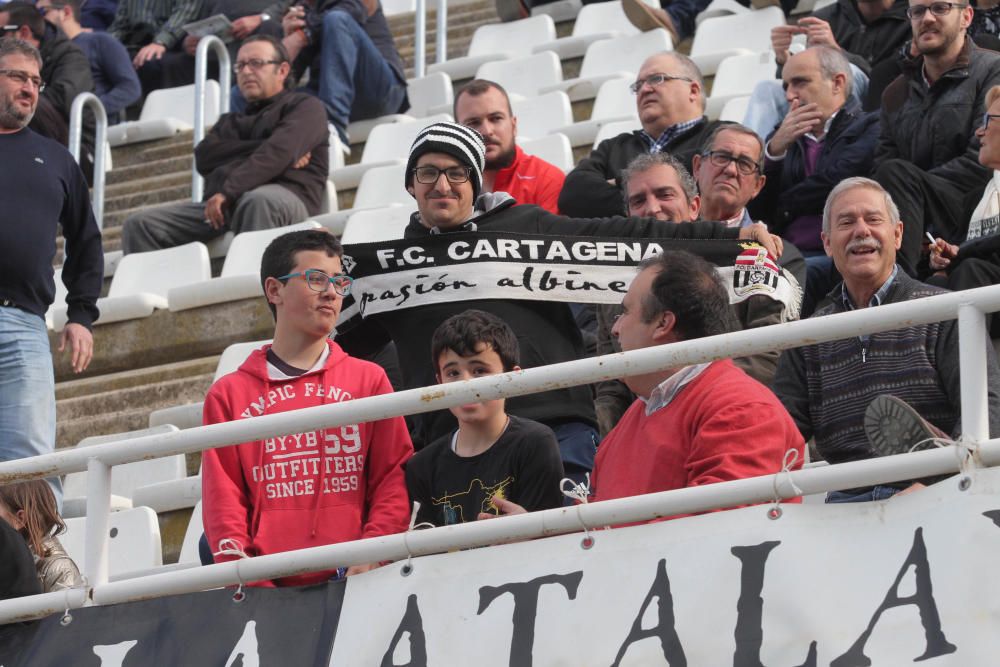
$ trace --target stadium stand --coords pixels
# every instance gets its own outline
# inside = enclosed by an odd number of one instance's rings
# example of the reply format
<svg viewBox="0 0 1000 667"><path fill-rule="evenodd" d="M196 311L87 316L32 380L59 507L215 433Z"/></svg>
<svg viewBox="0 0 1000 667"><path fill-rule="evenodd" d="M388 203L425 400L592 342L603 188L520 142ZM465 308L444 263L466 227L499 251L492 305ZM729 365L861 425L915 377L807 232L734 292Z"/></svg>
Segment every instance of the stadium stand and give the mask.
<svg viewBox="0 0 1000 667"><path fill-rule="evenodd" d="M149 97L140 121L126 125L112 141L115 167L109 174L104 223L108 298L141 290L156 293L157 300L147 300L145 319L118 319L110 307L95 330L96 360L84 377L73 377L64 361L56 359L59 447L86 446L94 435L121 439L149 429L187 428L201 424L201 401L212 380L236 368L271 330L271 317L257 293L256 263L265 240L251 234L219 239L192 252L197 268L181 269L174 260L162 263L172 275L157 279L148 253L137 268L119 257L120 224L128 214L149 206L190 199L192 101L182 89L170 89ZM640 62L652 51L674 48L664 31L639 34L622 17L618 1L583 6L574 25L545 16L500 25L489 0L449 2L449 56L464 56L430 68L426 77L409 80L410 111L352 126L350 153L337 151L341 166L331 171L331 211L301 225L322 225L342 235L346 243L398 238L416 205L400 185L405 150L418 130L434 120L449 119L454 90L475 73L501 82L512 91L521 148L568 171L574 165L573 145L588 150L595 139L638 127L634 98L627 89ZM133 508L112 515L112 577L175 562L196 564L200 521L200 456L189 456L182 465L171 459L170 478L146 476L116 490L119 508ZM755 53L768 49L771 10L744 11L765 35L759 41L744 24L728 40L702 38L700 28L690 49L717 66L736 47ZM413 0L383 3L399 49L413 76ZM742 80L719 86L719 110L723 118L738 118ZM74 517L65 547L82 560L82 519ZM727 17L705 19L706 35L718 34L715 22ZM67 485L77 499L85 493L78 478ZM543 83L527 77L541 74L543 62L549 79ZM434 59L434 39L428 38L428 63ZM722 67L717 80L726 81L727 67ZM759 67L745 77L763 76ZM52 324L58 326L59 314L52 311ZM140 125L155 117L158 125ZM55 264L62 262L61 243Z"/></svg>

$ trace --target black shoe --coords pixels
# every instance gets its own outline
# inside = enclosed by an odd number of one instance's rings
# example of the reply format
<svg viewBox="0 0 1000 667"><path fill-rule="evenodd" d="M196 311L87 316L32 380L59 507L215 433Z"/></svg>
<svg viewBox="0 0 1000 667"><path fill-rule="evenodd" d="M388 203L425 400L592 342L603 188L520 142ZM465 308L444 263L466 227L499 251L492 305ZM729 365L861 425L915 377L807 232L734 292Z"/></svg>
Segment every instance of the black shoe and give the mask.
<svg viewBox="0 0 1000 667"><path fill-rule="evenodd" d="M885 456L906 453L914 449L921 450L931 448L935 439L950 439L948 435L925 420L906 402L892 395L882 395L875 398L866 409L864 419L864 429L869 442L879 456Z"/></svg>

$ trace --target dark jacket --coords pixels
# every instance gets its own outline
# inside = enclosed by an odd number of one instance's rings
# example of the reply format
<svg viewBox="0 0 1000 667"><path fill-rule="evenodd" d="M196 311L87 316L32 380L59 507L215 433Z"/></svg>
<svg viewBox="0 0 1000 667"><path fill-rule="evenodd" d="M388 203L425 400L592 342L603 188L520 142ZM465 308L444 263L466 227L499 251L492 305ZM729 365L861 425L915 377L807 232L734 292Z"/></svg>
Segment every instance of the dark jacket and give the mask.
<svg viewBox="0 0 1000 667"><path fill-rule="evenodd" d="M45 34L41 42L40 52L43 64L40 74L46 86L41 96L50 102L68 122L73 101L78 94L95 90L88 59L84 52L59 30L46 22Z"/></svg>
<svg viewBox="0 0 1000 667"><path fill-rule="evenodd" d="M217 193L224 193L231 206L244 193L266 184L282 185L299 197L311 216L319 212L329 168L329 133L325 110L319 99L304 93L284 91L271 98L248 104L245 113L228 113L221 117L204 140L195 149L197 170L206 178L205 189L206 199ZM312 153L309 164L301 169L292 168L295 162L308 153Z"/></svg>
<svg viewBox="0 0 1000 667"><path fill-rule="evenodd" d="M897 158L906 160L929 173L951 182L963 193L983 189L992 171L978 163L979 140L974 133L981 123L986 94L992 86L1000 84L1000 54L975 47L971 40L966 39L963 49L954 67L945 73L928 89L923 77L923 56L907 63L903 73L888 86L883 96L880 136L874 162L876 168L884 161Z"/></svg>
<svg viewBox="0 0 1000 667"><path fill-rule="evenodd" d="M564 214L576 217L606 217L622 215L626 209L619 182L621 172L636 156L649 152L648 145L640 135L639 129L603 141L567 175L558 203L559 210ZM691 171L691 158L698 152L711 132L719 125L718 121L709 122L705 117L700 124L675 138L666 148Z"/></svg>
<svg viewBox="0 0 1000 667"><path fill-rule="evenodd" d="M336 338L349 353L356 354L386 334L395 343L406 389L436 384L435 369L429 354L431 337L438 325L451 316L473 308L493 313L509 324L517 335L520 347L521 366L527 368L575 360L585 356L581 334L567 303L506 299L484 299L427 305L414 309L388 312L365 319L365 325ZM668 225L656 220L618 217L606 219L572 219L556 215L534 205L515 205L512 199L471 219L469 224L453 231L480 230L547 234L559 236L621 236L641 238L691 239L736 238L738 231L718 223L698 222L680 225ZM570 422L596 423L590 386L576 386L507 399L506 412L553 426ZM418 449L451 430L456 422L449 412L445 410L411 417L415 444ZM427 237L430 233L415 213L403 236L410 239ZM377 325L374 329L368 325L373 319Z"/></svg>
<svg viewBox="0 0 1000 667"><path fill-rule="evenodd" d="M824 141L813 176L805 177L804 146L805 139L801 138L789 147L783 161L765 160L766 185L749 206L752 215L768 222L772 233L781 235L793 220L802 215L821 215L827 196L834 186L846 178L870 173L879 134L879 115L875 112L864 112L856 101L849 101L834 118Z"/></svg>
<svg viewBox="0 0 1000 667"><path fill-rule="evenodd" d="M905 13L908 5L907 0L898 0L878 18L867 25L857 9L855 0L840 0L836 3L823 8L814 13L815 17L825 20L829 23L835 39L851 63L868 73L875 64L893 58L900 47L910 39L912 34L910 22Z"/></svg>

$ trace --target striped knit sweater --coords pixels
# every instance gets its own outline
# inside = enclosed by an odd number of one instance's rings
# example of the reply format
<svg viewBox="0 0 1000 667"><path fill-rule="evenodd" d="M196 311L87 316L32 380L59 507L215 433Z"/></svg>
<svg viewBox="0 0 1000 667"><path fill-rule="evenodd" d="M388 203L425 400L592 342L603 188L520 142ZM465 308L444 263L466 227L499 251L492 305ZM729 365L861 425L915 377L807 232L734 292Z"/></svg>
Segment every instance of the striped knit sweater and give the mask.
<svg viewBox="0 0 1000 667"><path fill-rule="evenodd" d="M865 407L879 394L892 394L906 401L935 426L957 437L960 430L960 393L958 327L955 320L908 327L872 335L864 343L857 337L787 350L780 358L774 385L775 391L807 440L814 435L818 452L831 464L876 457L864 433L863 424ZM942 293L940 289L917 282L900 271L890 287L883 303L901 302ZM1000 370L991 344L988 350L988 375L991 435L1000 434ZM837 287L834 303L816 312L815 317L846 311Z"/></svg>

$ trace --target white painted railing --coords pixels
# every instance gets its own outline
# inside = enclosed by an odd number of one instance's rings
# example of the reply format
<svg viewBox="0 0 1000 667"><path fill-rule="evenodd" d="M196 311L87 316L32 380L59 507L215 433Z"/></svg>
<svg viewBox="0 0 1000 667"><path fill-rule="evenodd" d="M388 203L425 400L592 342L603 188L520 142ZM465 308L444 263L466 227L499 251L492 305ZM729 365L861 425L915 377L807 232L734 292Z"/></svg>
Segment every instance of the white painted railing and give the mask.
<svg viewBox="0 0 1000 667"><path fill-rule="evenodd" d="M206 130L205 111L205 89L207 78L208 50L212 49L216 54L219 62L219 84L220 88L219 111L220 115L229 112L231 81L231 60L225 44L217 37L209 35L204 37L198 42L195 58L195 105L193 146L196 147L204 138ZM192 202L202 202L204 181L193 164L192 169Z"/></svg>
<svg viewBox="0 0 1000 667"><path fill-rule="evenodd" d="M773 499L938 475L959 470L965 448L953 447L772 475L479 522L308 549L109 583L107 579L107 543L111 467L122 463L196 451L275 436L442 409L464 403L513 396L737 356L742 356L955 318L959 326L963 442L979 446L977 461L987 466L1000 465L1000 439L989 441L985 357L988 341L983 313L1000 311L1000 286L954 293L752 330L413 390L187 430L59 451L38 457L0 463L0 484L88 469L87 529L84 568L90 587L88 592L53 593L0 602L0 622L24 619L91 603L108 604L360 564L582 530L583 526L602 526L761 502Z"/></svg>
<svg viewBox="0 0 1000 667"><path fill-rule="evenodd" d="M426 0L416 0L415 17L414 58L414 74L415 78L423 77L426 72ZM436 5L436 62L441 63L447 61L447 0L434 0Z"/></svg>
<svg viewBox="0 0 1000 667"><path fill-rule="evenodd" d="M92 93L84 92L75 97L71 107L69 129L69 150L76 162L81 165L82 119L84 106L91 107L95 115L96 122L94 148L92 209L99 229L103 229L103 212L105 195L107 142L108 119L104 105L97 96Z"/></svg>

